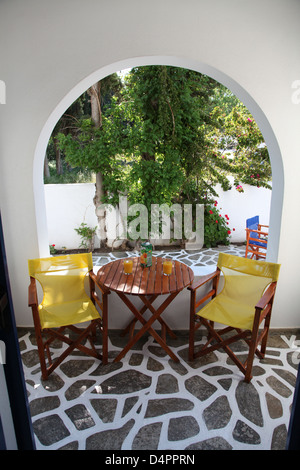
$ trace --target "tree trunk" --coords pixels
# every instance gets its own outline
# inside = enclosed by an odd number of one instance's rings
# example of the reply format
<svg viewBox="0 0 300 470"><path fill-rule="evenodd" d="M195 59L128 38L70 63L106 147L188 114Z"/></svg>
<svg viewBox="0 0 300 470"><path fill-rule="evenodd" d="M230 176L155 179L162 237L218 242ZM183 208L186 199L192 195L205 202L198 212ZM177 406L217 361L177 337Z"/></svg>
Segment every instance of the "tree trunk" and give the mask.
<svg viewBox="0 0 300 470"><path fill-rule="evenodd" d="M57 143L56 137L54 137L53 140L55 152L56 158L56 169L57 175L61 175L63 174L63 170L61 156L60 149Z"/></svg>
<svg viewBox="0 0 300 470"><path fill-rule="evenodd" d="M44 178L48 178L50 177L50 173L48 161L47 155L46 154L44 161Z"/></svg>
<svg viewBox="0 0 300 470"><path fill-rule="evenodd" d="M96 175L95 194L93 200L95 207L95 213L97 217L98 223L98 228L96 233L100 240L100 247L106 245L107 239L107 234L105 222L106 220L106 211L99 208L102 203L102 198L104 194L103 189L103 182L102 175L99 171Z"/></svg>
<svg viewBox="0 0 300 470"><path fill-rule="evenodd" d="M88 89L88 93L90 97L91 107L91 117L94 123L97 128L101 128L102 126L102 114L100 102L101 92L101 84L102 83L98 82Z"/></svg>
<svg viewBox="0 0 300 470"><path fill-rule="evenodd" d="M98 221L98 227L97 234L100 240L100 247L106 245L107 239L106 227L105 225L106 215L104 210L100 210L99 207L102 202L102 198L104 194L103 189L103 179L101 173L96 173L95 195L93 200L95 207L95 211ZM102 124L101 99L101 84L102 83L98 82L88 89L88 93L90 97L91 107L91 116L92 120L97 128L101 128Z"/></svg>

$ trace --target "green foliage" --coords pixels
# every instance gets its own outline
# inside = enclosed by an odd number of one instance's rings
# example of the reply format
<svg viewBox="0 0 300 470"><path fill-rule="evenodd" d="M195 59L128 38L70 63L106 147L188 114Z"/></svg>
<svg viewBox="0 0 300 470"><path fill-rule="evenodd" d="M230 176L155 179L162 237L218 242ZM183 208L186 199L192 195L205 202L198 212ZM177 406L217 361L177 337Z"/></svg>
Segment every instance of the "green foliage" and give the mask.
<svg viewBox="0 0 300 470"><path fill-rule="evenodd" d="M51 161L49 163L50 177L44 179L44 184L61 184L84 183L90 183L95 181L95 175L93 171L86 168L77 167L73 168L69 165L68 165L64 159L62 162L63 169L63 173L60 175L57 174L55 166L55 162Z"/></svg>
<svg viewBox="0 0 300 470"><path fill-rule="evenodd" d="M215 158L226 172L235 176L234 185L237 186L242 183L271 189L270 183L271 177L271 167L267 148L262 135L255 121L252 116L242 103L238 102L227 115L222 112L223 111L219 106L214 109L213 114L219 125L218 129L214 133L210 135L210 140Z"/></svg>
<svg viewBox="0 0 300 470"><path fill-rule="evenodd" d="M268 187L271 179L271 168L267 149L260 131L252 116L239 100L225 87L206 76L193 71L175 67L160 66L134 67L121 87L119 81L101 81L101 90L104 90L105 99L101 99L101 126L96 128L91 119L83 115L77 119L77 130L70 132L61 132L58 137L59 146L69 165L102 174L104 194L103 201L118 205L119 193L126 194L130 203L143 203L149 210L151 204L202 203L206 205L205 218L205 244L210 247L218 243L228 243L229 237L227 219L217 214L213 201L217 195L215 189L217 182L225 190L242 190L242 184ZM228 175L234 175L234 189L228 179Z"/></svg>
<svg viewBox="0 0 300 470"><path fill-rule="evenodd" d="M127 128L124 150L128 156L132 156L134 160L131 184L139 173L138 181L141 187L140 194L145 194L144 203L146 203L148 175L154 171L152 181L159 184L150 191L155 203L161 199L162 189L171 189L173 200L180 197L185 179L197 179L198 193L203 190L205 175L209 170L204 157L204 145L205 123L208 119L209 101L209 92L213 81L207 77L191 71L174 67L152 66L133 69L127 80L124 90L126 98L122 104ZM163 172L156 171L159 164L166 168ZM164 180L157 180L158 173L163 174ZM138 172L137 165L142 167ZM149 171L144 171L146 165ZM150 164L154 161L157 165Z"/></svg>
<svg viewBox="0 0 300 470"><path fill-rule="evenodd" d="M108 117L103 117L103 123L101 128L96 128L90 119L86 119L81 122L81 130L76 137L69 135L59 134L58 138L60 146L66 155L69 163L73 166L85 167L90 171L101 173L103 178L103 187L105 194L105 199L101 202L108 202L114 204L118 204L118 191L125 191L124 178L126 171L126 163L122 157L118 152L119 148L114 136L115 129L111 121Z"/></svg>
<svg viewBox="0 0 300 470"><path fill-rule="evenodd" d="M50 254L56 254L57 252L56 247L55 249L55 244L51 244L53 245L49 245Z"/></svg>
<svg viewBox="0 0 300 470"><path fill-rule="evenodd" d="M45 183L61 183L92 182L95 171L92 167L96 159L87 162L87 158L82 158L81 154L83 149L84 139L82 143L79 135L83 132L84 135L89 136L93 139L93 135L87 131L91 123L91 109L90 98L91 90L89 89L80 96L66 111L56 125L48 144L47 151L47 157L49 162L50 172L50 178L45 178ZM100 97L101 109L105 108L109 109L111 102L119 96L122 86L120 78L115 73L101 80L101 95ZM50 166L52 162L56 160L58 156L58 146L60 152L63 164L63 174L59 174ZM67 145L73 140L77 142L77 146ZM73 149L77 150L76 155L72 155ZM66 152L64 152L64 145L66 145ZM98 139L96 134L95 139ZM92 151L86 156L91 154Z"/></svg>
<svg viewBox="0 0 300 470"><path fill-rule="evenodd" d="M213 247L219 244L225 245L229 245L230 241L230 237L231 231L229 227L229 217L226 213L223 217L217 208L217 201L212 205L206 205L204 213L204 243L206 247Z"/></svg>
<svg viewBox="0 0 300 470"><path fill-rule="evenodd" d="M93 244L94 236L96 232L97 228L97 226L93 228L86 225L88 224L85 223L81 223L80 227L74 229L78 234L81 238L81 243L79 246L87 249L91 251L93 251Z"/></svg>

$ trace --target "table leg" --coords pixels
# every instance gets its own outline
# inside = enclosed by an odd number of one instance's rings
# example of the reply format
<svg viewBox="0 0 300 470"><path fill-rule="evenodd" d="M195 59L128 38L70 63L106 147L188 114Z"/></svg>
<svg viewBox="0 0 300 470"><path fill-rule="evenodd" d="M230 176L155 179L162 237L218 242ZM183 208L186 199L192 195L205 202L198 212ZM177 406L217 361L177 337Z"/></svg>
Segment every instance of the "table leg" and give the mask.
<svg viewBox="0 0 300 470"><path fill-rule="evenodd" d="M164 341L159 335L151 326L160 316L166 308L178 294L178 292L169 295L156 311L150 302L146 297L141 295L139 296L147 307L151 307L152 316L147 322L140 312L131 302L126 295L120 292L116 292L119 296L132 312L135 316L143 325L143 326L139 331L128 343L115 359L114 362L117 362L122 359L125 355L132 347L141 337L147 330L151 334L167 353L175 362L179 362L179 360L175 354L171 350Z"/></svg>
<svg viewBox="0 0 300 470"><path fill-rule="evenodd" d="M127 326L121 333L120 335L123 337L124 336L129 332L130 333L130 337L132 337L135 325L138 320L136 319L138 318L133 318ZM140 312L142 315L147 311L148 307L145 305L141 308ZM151 303L159 296L157 295L153 295L152 297L151 295L150 301Z"/></svg>
<svg viewBox="0 0 300 470"><path fill-rule="evenodd" d="M164 321L161 317L157 318L157 319L160 323L162 327L162 336L166 341L166 333L168 333L171 338L176 339L176 335ZM127 326L121 333L122 337L126 335L129 331L130 338L132 338L134 330L135 325L138 320L137 318L133 318ZM144 304L144 306L138 311L143 315L149 308L149 306ZM151 305L158 296L158 294L154 294L156 295L151 296L149 300L149 302Z"/></svg>

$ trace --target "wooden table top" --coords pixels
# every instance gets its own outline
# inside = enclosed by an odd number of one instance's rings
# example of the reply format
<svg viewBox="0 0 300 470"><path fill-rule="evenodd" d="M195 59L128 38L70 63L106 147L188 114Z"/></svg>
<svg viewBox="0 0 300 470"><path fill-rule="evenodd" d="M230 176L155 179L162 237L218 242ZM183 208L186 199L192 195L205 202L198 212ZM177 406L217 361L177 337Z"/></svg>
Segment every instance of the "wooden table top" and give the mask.
<svg viewBox="0 0 300 470"><path fill-rule="evenodd" d="M152 267L141 267L140 262L140 257L126 258L126 260L133 259L133 269L132 274L126 275L123 268L124 259L113 261L103 266L98 270L97 277L98 282L107 289L131 295L157 295L174 293L182 290L193 282L194 276L192 269L186 265L176 260L172 260L173 267L171 276L163 275L163 264L164 258L152 256Z"/></svg>

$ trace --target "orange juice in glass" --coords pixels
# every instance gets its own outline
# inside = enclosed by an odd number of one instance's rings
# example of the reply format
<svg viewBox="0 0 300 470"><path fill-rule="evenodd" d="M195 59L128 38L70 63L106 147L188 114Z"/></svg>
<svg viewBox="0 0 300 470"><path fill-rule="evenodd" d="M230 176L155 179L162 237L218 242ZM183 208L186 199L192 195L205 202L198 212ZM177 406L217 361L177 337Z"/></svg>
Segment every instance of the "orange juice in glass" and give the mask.
<svg viewBox="0 0 300 470"><path fill-rule="evenodd" d="M133 261L129 259L125 259L123 264L124 268L124 272L127 276L128 275L132 273L133 265Z"/></svg>
<svg viewBox="0 0 300 470"><path fill-rule="evenodd" d="M163 263L163 274L166 275L171 275L172 271L172 261L170 260L165 260Z"/></svg>

